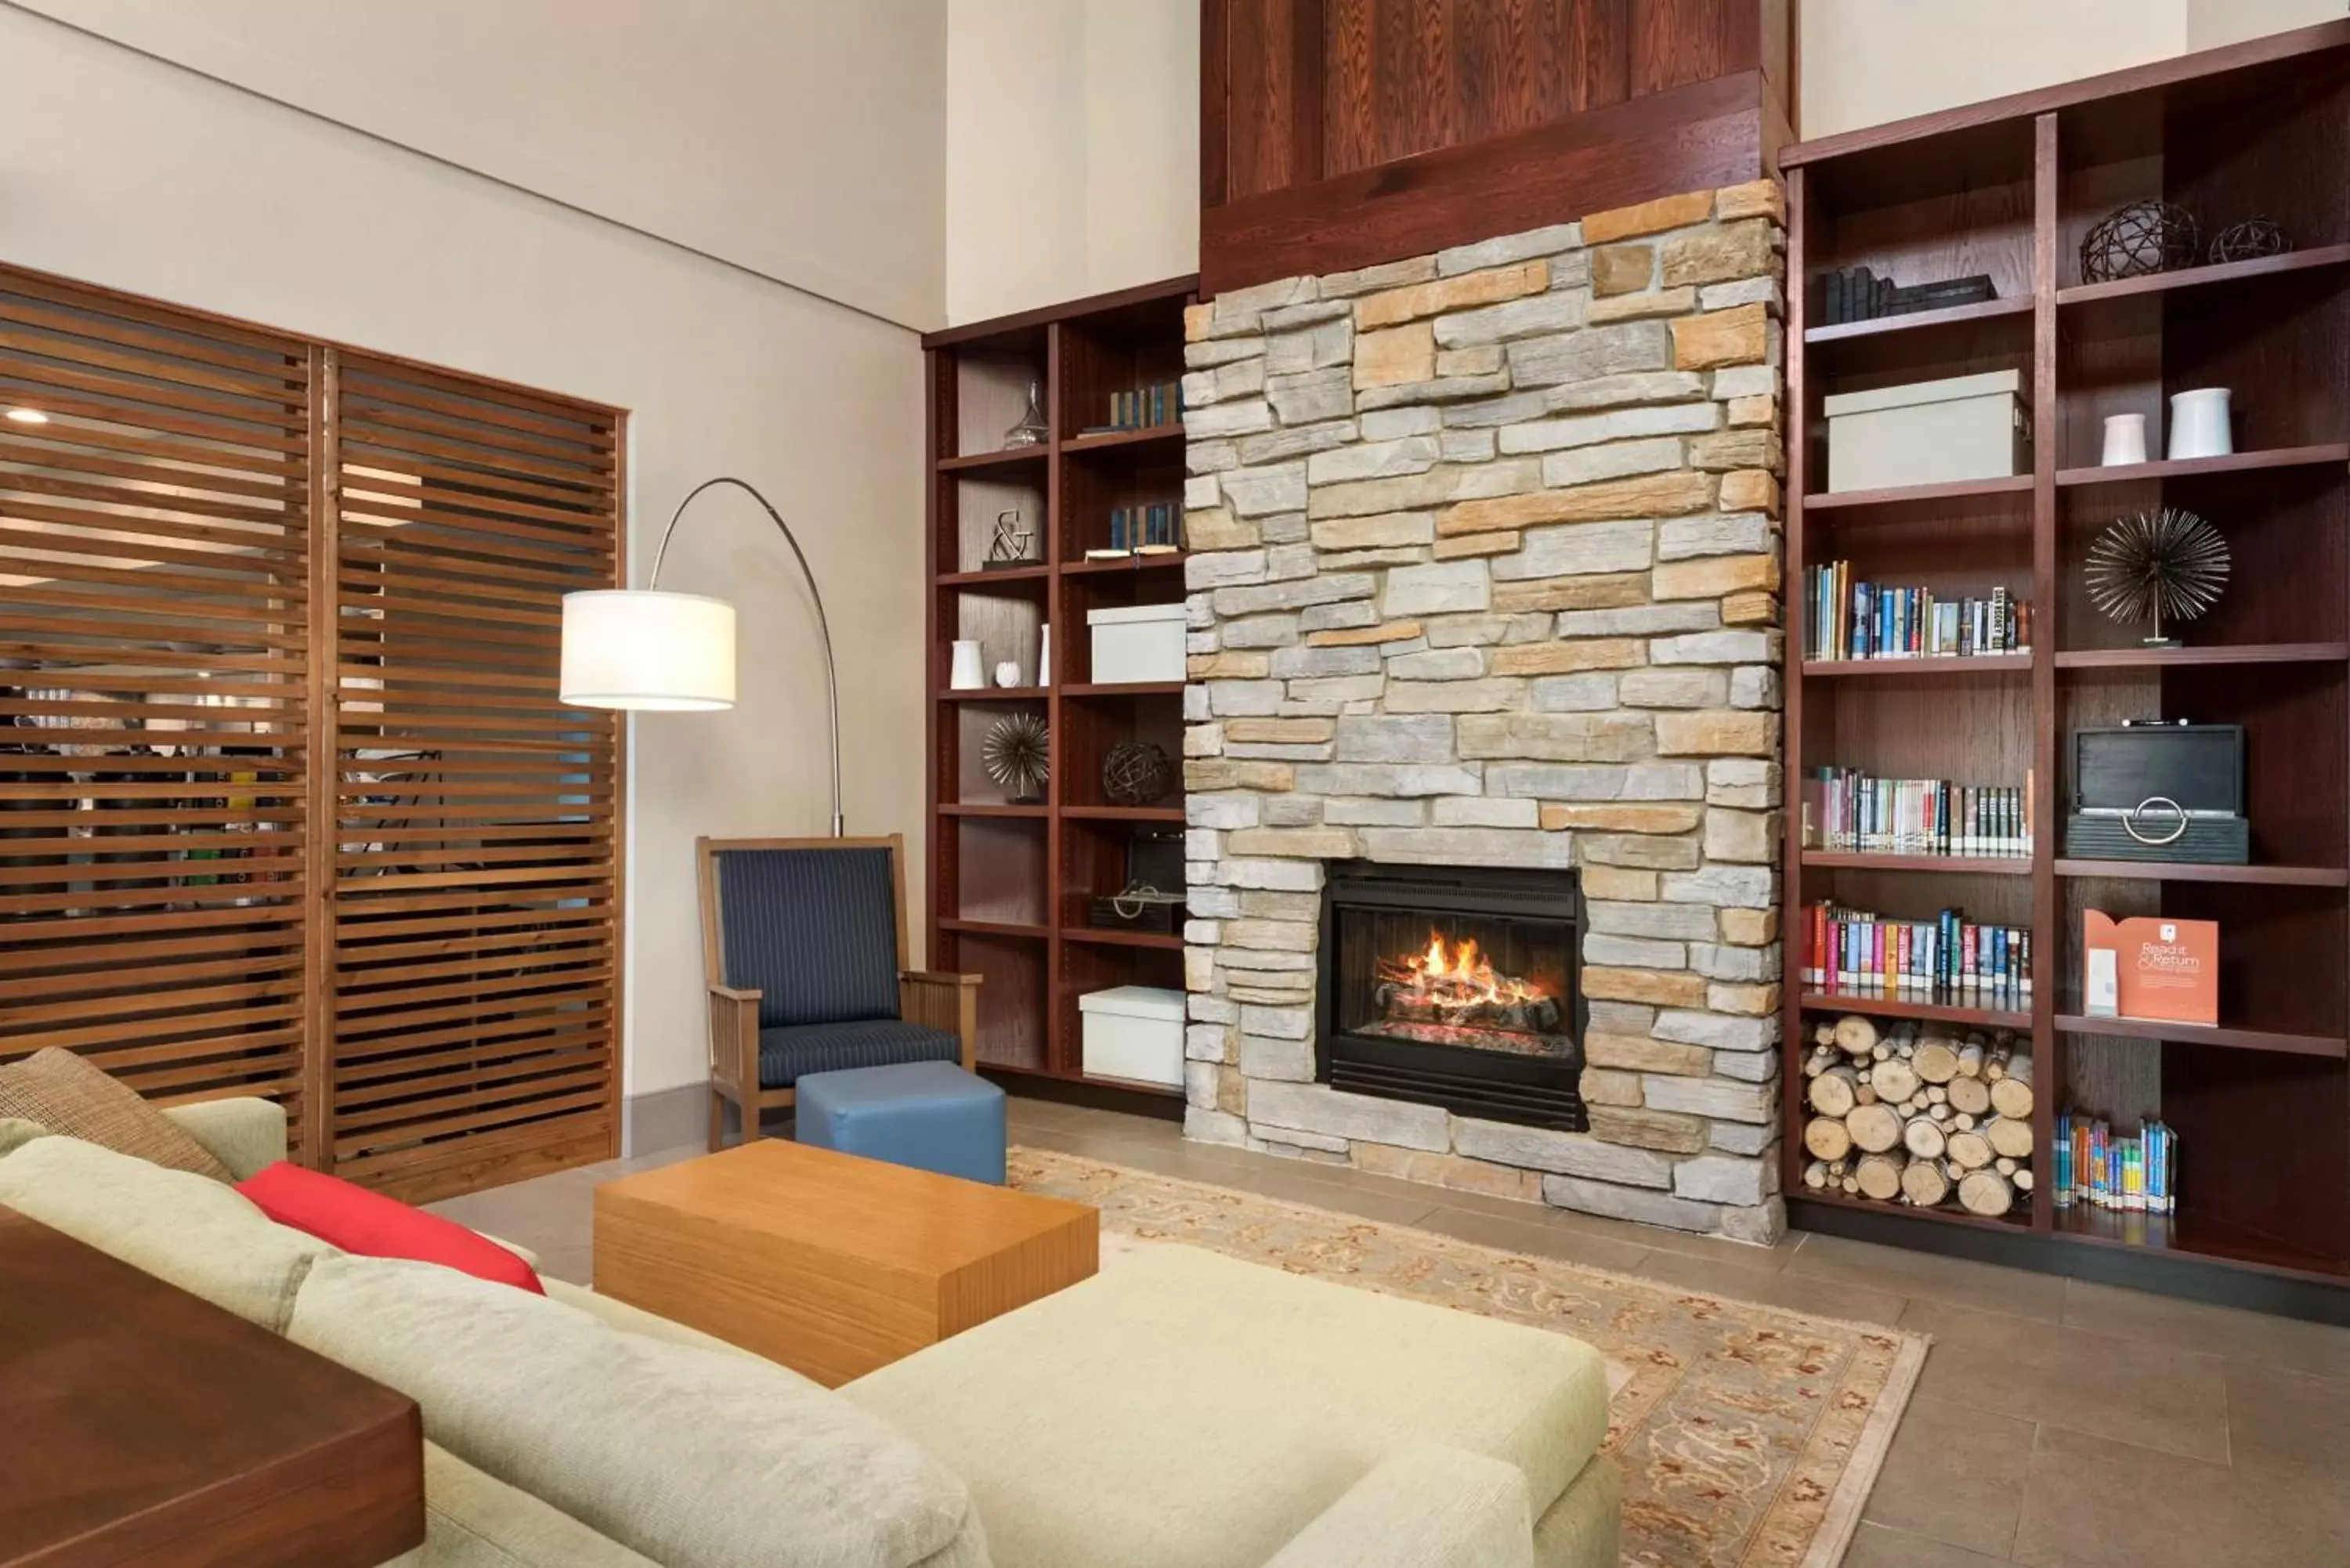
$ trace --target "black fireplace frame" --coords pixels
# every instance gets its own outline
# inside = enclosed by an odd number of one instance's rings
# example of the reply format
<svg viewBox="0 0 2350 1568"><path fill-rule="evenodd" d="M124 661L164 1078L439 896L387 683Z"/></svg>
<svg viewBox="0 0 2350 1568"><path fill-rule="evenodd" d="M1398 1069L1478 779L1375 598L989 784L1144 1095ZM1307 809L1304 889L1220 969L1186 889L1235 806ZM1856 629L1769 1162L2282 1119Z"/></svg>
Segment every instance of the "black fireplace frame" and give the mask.
<svg viewBox="0 0 2350 1568"><path fill-rule="evenodd" d="M1586 1131L1589 1121L1579 1086L1588 1010L1579 978L1586 909L1579 877L1573 870L1437 866L1352 860L1326 863L1322 892L1315 1010L1315 1080L1350 1093L1439 1106L1461 1115L1569 1131ZM1361 1035L1338 1029L1336 1022L1337 913L1341 908L1391 909L1544 920L1567 926L1566 1009L1575 1046L1571 1056L1544 1058Z"/></svg>

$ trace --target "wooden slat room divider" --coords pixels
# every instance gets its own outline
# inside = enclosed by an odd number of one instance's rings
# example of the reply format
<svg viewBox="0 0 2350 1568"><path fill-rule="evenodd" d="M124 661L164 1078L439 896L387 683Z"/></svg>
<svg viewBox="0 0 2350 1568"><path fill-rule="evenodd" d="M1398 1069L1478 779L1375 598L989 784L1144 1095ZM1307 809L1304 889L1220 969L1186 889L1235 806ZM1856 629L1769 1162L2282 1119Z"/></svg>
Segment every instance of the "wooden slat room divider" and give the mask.
<svg viewBox="0 0 2350 1568"><path fill-rule="evenodd" d="M607 1156L617 1148L622 732L617 715L557 707L559 595L622 581L623 414L0 268L0 1062L52 1044L77 1049L162 1103L259 1092L286 1102L304 1162L419 1199Z"/></svg>

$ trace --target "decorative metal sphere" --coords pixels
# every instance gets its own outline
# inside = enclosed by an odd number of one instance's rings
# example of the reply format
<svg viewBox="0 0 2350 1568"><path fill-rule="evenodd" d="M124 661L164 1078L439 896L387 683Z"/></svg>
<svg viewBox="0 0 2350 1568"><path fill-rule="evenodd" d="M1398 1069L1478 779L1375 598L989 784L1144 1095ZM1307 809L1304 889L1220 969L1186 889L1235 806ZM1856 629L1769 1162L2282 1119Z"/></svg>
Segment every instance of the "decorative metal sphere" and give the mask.
<svg viewBox="0 0 2350 1568"><path fill-rule="evenodd" d="M2231 225L2221 231L2212 241L2209 259L2213 265L2283 254L2291 247L2280 224L2265 216L2257 216Z"/></svg>
<svg viewBox="0 0 2350 1568"><path fill-rule="evenodd" d="M2092 604L2117 623L2152 620L2158 639L2163 618L2182 621L2199 618L2216 602L2229 577L2232 559L2225 537L2210 523L2191 512L2165 508L2116 521L2092 545L2085 565L2085 579Z"/></svg>
<svg viewBox="0 0 2350 1568"><path fill-rule="evenodd" d="M2199 227L2194 216L2183 208L2165 202L2149 201L2128 204L2091 227L2082 243L2080 255L2083 279L2090 283L2106 282L2194 265L2201 254Z"/></svg>
<svg viewBox="0 0 2350 1568"><path fill-rule="evenodd" d="M1026 805L1037 802L1050 774L1050 731L1044 718L1035 712L1020 711L1007 715L991 726L982 744L982 766L988 778L1006 790L1009 804Z"/></svg>
<svg viewBox="0 0 2350 1568"><path fill-rule="evenodd" d="M1141 741L1126 741L1112 746L1105 757L1102 768L1102 783L1105 795L1111 804L1121 806L1152 805L1172 791L1175 780L1174 767L1167 753L1156 743Z"/></svg>

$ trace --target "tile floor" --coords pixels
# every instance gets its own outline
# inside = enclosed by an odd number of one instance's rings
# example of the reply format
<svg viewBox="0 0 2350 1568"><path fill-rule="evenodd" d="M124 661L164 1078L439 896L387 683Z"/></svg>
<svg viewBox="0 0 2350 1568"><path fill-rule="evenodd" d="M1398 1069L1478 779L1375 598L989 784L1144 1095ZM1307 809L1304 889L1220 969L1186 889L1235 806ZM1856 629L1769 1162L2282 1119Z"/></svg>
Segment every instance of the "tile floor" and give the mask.
<svg viewBox="0 0 2350 1568"><path fill-rule="evenodd" d="M1795 1235L1769 1251L1435 1189L1331 1167L1186 1143L1171 1123L1015 1097L1010 1110L1014 1140L1448 1233L1480 1244L1621 1271L1697 1290L1918 1330L1936 1342L1845 1568L1982 1568L2001 1563L2076 1568L2350 1568L2350 1332L1822 1236ZM690 1147L550 1176L435 1205L452 1218L534 1247L550 1275L588 1282L591 1189L612 1176L700 1153Z"/></svg>

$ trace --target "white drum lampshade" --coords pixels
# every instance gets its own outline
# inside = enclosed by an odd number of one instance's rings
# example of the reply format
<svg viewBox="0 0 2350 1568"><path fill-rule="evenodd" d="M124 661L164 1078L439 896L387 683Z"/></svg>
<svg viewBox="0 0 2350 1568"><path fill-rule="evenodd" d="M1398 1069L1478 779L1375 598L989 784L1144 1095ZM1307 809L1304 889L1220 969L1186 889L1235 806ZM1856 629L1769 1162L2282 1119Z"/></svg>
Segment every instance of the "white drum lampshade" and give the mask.
<svg viewBox="0 0 2350 1568"><path fill-rule="evenodd" d="M567 706L646 711L690 711L730 709L735 702L735 611L730 603L714 597L655 590L597 590L568 593L562 599L560 697Z"/></svg>

